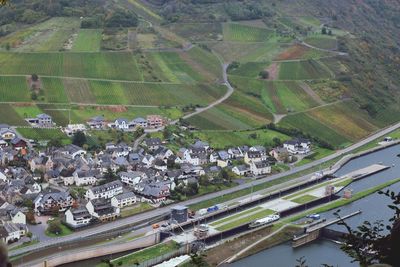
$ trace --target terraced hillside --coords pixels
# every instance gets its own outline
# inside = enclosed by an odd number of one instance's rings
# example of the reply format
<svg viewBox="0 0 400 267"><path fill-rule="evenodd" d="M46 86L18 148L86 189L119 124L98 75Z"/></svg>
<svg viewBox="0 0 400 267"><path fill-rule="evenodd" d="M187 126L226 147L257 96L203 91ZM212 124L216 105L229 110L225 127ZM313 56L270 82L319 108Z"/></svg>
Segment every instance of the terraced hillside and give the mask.
<svg viewBox="0 0 400 267"><path fill-rule="evenodd" d="M286 0L275 3L268 1L231 1L227 4L220 1L183 1L176 5L171 1L157 1L126 0L109 3L109 16L96 17L96 10L88 8L84 12L88 20L71 15L33 20L32 24L20 20L21 27L0 25L0 70L0 101L2 108L12 114L7 120L12 124L24 125L23 117L41 112L51 113L59 124L65 124L69 119L78 122L103 112L108 118L156 113L176 119L200 106L204 107L222 98L228 89L223 83L222 63L231 63L226 74L235 91L217 104L186 121L201 130L217 130L230 131L262 128L272 122L285 129L295 129L304 134L329 143L334 147L346 146L395 121L396 115L400 114L398 86L398 62L394 53L399 45L392 11L385 2L379 7L367 1L350 16L345 9L355 4L340 0L325 5L321 0L301 1ZM113 14L120 8L134 12L139 17L136 24L113 24ZM31 74L39 74L41 90L37 96L32 95ZM377 29L377 17L373 10L386 15L380 17L387 25L387 31ZM371 19L367 21L365 14L369 14Z"/></svg>

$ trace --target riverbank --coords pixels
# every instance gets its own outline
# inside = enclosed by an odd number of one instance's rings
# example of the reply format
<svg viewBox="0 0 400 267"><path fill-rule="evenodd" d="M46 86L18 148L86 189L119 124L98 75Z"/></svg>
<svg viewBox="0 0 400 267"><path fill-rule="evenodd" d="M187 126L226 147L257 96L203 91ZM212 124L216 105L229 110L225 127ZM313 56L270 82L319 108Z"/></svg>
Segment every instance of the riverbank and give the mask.
<svg viewBox="0 0 400 267"><path fill-rule="evenodd" d="M350 199L340 199L310 210L295 215L285 219L266 230L262 229L259 231L264 234L263 236L257 235L255 232L242 235L224 243L214 247L207 251L206 261L211 266L216 266L224 262L234 262L260 252L264 250L291 240L294 234L302 230L300 226L293 224L293 223L311 213L320 213L339 208L361 199L377 192L389 186L400 182L400 178L398 178L387 182L366 190L357 193ZM268 235L275 231L277 232L273 235L265 239L265 235ZM275 230L282 229L279 231Z"/></svg>

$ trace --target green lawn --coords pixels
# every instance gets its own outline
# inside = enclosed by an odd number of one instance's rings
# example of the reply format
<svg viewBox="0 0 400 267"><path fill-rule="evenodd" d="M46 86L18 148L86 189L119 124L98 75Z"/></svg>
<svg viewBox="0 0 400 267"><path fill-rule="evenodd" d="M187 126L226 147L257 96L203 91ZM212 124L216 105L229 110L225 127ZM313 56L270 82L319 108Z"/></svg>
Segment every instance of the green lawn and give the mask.
<svg viewBox="0 0 400 267"><path fill-rule="evenodd" d="M62 132L58 129L51 129L31 128L17 128L17 131L24 137L28 139L38 140L36 141L44 140L59 139L61 140L63 144L70 144L71 142L70 138L69 138Z"/></svg>
<svg viewBox="0 0 400 267"><path fill-rule="evenodd" d="M102 37L102 30L100 29L80 29L77 37L73 45L72 50L72 51L77 52L96 52L100 51L100 44Z"/></svg>
<svg viewBox="0 0 400 267"><path fill-rule="evenodd" d="M57 235L53 233L50 233L47 229L45 232L46 235L50 237L55 238L69 235L73 233L73 231L69 228L63 224L62 223L60 224L61 232L59 235Z"/></svg>
<svg viewBox="0 0 400 267"><path fill-rule="evenodd" d="M318 147L312 151L311 154L302 159L301 161L296 163L295 165L297 166L301 166L307 164L311 162L325 157L333 153L334 153L334 151L329 149Z"/></svg>
<svg viewBox="0 0 400 267"><path fill-rule="evenodd" d="M157 245L138 251L119 258L115 259L111 261L112 263L117 265L118 266L133 266L138 263L142 263L155 258L174 251L178 249L179 245L175 242L174 241L170 241L166 243L161 243ZM101 266L105 266L103 265L97 265L98 267Z"/></svg>
<svg viewBox="0 0 400 267"><path fill-rule="evenodd" d="M297 198L290 200L291 201L296 203L301 204L307 203L317 199L317 197L310 195L304 195L302 196L301 196Z"/></svg>
<svg viewBox="0 0 400 267"><path fill-rule="evenodd" d="M140 213L153 209L155 208L149 204L145 202L141 203L140 203L133 206L123 208L122 210L121 208L121 217L127 217Z"/></svg>

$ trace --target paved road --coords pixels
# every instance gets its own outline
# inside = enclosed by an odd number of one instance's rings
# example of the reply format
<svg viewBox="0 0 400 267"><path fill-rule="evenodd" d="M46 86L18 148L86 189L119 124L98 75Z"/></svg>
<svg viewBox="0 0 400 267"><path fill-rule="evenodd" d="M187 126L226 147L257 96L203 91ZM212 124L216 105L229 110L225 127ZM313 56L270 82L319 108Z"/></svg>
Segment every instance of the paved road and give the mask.
<svg viewBox="0 0 400 267"><path fill-rule="evenodd" d="M183 119L187 119L194 116L199 114L214 107L219 104L220 104L231 96L234 91L234 89L231 85L228 80L227 71L227 69L229 65L228 63L224 63L222 64L223 72L223 83L228 89L224 96L207 106L203 108L199 108L194 112L186 115L181 118ZM175 124L179 121L178 120L174 120L176 121L171 122L171 124Z"/></svg>
<svg viewBox="0 0 400 267"><path fill-rule="evenodd" d="M242 184L232 188L216 192L188 200L180 203L182 205L190 205L218 197L257 185L269 181L273 180L302 171L343 155L389 133L399 128L400 128L400 123L397 123L374 134L357 143L352 145L347 148L338 151L331 155L302 166L294 168L286 172L281 173L265 177L250 183ZM163 207L127 218L121 219L114 222L100 225L89 229L74 233L68 236L57 238L49 241L43 242L27 247L11 251L9 256L13 256L28 252L34 249L39 249L44 247L55 246L64 242L76 242L87 237L111 231L115 229L130 225L135 221L148 220L155 217L169 213L171 207Z"/></svg>

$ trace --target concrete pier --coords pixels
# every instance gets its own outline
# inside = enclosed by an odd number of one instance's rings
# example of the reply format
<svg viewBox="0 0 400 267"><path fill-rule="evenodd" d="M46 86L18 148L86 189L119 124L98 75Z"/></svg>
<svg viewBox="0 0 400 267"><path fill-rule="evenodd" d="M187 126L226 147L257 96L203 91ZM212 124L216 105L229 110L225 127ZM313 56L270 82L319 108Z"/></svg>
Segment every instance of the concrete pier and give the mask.
<svg viewBox="0 0 400 267"><path fill-rule="evenodd" d="M380 164L374 164L367 167L357 170L354 171L344 175L340 178L351 178L354 180L362 179L363 178L382 171L390 168L391 167Z"/></svg>

